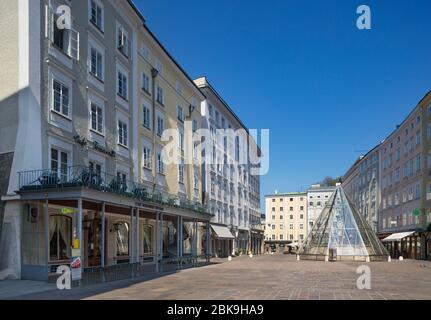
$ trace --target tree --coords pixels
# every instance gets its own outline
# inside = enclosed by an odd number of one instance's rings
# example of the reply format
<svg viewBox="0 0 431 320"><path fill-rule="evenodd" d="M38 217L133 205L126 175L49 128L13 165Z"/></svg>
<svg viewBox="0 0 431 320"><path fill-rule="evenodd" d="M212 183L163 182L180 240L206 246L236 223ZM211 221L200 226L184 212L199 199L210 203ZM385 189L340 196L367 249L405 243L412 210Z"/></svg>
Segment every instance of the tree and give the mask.
<svg viewBox="0 0 431 320"><path fill-rule="evenodd" d="M335 178L330 177L332 176L326 176L320 183L320 185L325 187L336 186L337 183L340 182L341 182L341 177Z"/></svg>

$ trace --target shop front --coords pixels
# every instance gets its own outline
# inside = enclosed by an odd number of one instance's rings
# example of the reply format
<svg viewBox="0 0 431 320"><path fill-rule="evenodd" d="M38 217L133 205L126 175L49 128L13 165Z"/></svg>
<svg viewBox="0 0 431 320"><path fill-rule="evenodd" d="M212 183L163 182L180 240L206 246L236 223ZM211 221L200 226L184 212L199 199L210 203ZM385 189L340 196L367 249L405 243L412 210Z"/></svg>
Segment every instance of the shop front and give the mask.
<svg viewBox="0 0 431 320"><path fill-rule="evenodd" d="M393 259L399 259L401 256L405 259L414 259L419 260L421 259L421 255L422 237L420 233L414 231L405 232L395 233L388 236L383 239L382 242L385 246Z"/></svg>
<svg viewBox="0 0 431 320"><path fill-rule="evenodd" d="M67 191L21 192L22 214L21 253L21 279L53 281L58 277L57 270L59 266L72 266L72 280L76 280L82 285L128 278L201 265L209 263L210 228L208 223L211 216L179 208L169 208L162 205L138 202L131 198L85 189L76 189ZM73 272L74 265L78 272Z"/></svg>
<svg viewBox="0 0 431 320"><path fill-rule="evenodd" d="M227 226L215 224L211 224L212 234L212 256L221 258L225 258L231 255L232 253L233 242L235 238Z"/></svg>

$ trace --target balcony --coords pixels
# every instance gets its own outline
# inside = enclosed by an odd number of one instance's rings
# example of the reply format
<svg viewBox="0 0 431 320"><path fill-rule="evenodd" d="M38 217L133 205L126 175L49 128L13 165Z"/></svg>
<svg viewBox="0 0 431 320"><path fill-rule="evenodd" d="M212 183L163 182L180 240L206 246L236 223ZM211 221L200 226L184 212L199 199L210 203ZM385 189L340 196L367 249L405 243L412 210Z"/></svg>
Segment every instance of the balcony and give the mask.
<svg viewBox="0 0 431 320"><path fill-rule="evenodd" d="M88 188L104 192L108 192L142 201L163 205L186 210L191 210L203 214L210 214L207 207L200 203L187 200L179 200L178 196L170 194L165 192L148 190L143 184L129 180L123 179L118 176L103 172L97 172L85 166L73 166L67 168L67 171L61 172L51 169L36 170L19 172L19 191L32 191L61 190L69 188Z"/></svg>

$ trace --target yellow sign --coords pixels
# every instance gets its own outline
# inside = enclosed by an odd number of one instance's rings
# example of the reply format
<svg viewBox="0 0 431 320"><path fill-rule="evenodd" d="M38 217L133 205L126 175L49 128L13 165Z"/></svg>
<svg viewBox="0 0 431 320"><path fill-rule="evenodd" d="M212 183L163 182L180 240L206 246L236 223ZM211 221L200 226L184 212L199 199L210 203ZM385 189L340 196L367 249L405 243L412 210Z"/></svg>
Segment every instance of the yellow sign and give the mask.
<svg viewBox="0 0 431 320"><path fill-rule="evenodd" d="M62 208L61 211L62 214L72 214L74 213L74 209L68 208Z"/></svg>
<svg viewBox="0 0 431 320"><path fill-rule="evenodd" d="M73 246L74 249L79 249L79 240L78 239L74 239Z"/></svg>

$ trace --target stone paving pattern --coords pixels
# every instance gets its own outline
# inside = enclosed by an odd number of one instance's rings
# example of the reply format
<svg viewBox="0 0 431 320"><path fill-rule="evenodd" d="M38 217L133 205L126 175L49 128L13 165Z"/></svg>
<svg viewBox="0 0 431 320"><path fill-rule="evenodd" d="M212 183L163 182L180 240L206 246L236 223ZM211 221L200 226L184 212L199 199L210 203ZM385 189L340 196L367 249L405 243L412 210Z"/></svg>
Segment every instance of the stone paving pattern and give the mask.
<svg viewBox="0 0 431 320"><path fill-rule="evenodd" d="M102 284L65 291L54 290L18 297L22 299L127 299L162 300L315 300L358 300L431 299L431 262L409 260L401 261L367 263L371 270L371 290L357 290L356 282L359 275L355 272L362 263L342 262L297 261L294 255L263 255L250 258L246 256L235 258L231 261L215 259L215 264L195 269L189 269L148 280L129 280Z"/></svg>

